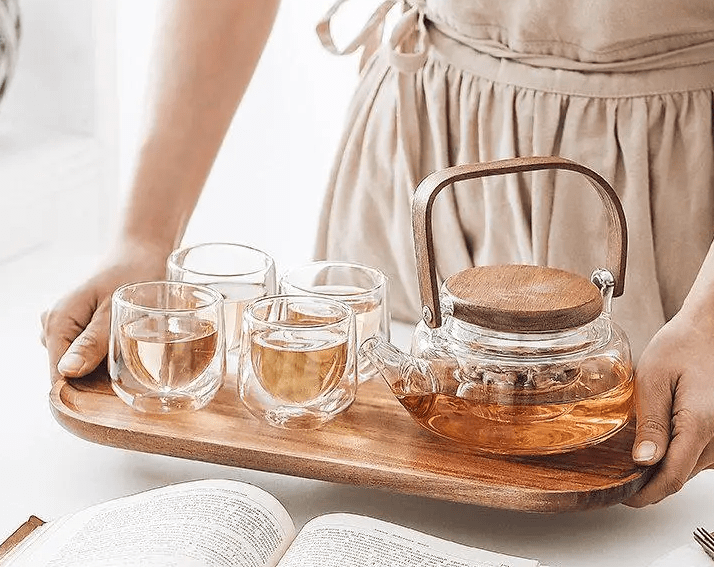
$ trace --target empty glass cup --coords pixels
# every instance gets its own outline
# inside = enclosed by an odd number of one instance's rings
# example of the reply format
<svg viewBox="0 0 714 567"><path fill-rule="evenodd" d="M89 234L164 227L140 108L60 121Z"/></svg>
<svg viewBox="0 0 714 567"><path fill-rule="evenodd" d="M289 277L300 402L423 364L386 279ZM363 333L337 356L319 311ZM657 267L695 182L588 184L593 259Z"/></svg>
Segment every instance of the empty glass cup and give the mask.
<svg viewBox="0 0 714 567"><path fill-rule="evenodd" d="M333 418L353 402L357 388L356 365L355 319L352 309L345 303L328 298L313 296L293 296L281 295L259 299L249 304L244 312L239 373L239 395L250 412L275 426L286 428L315 428Z"/></svg>
<svg viewBox="0 0 714 567"><path fill-rule="evenodd" d="M243 310L251 300L276 293L276 278L274 260L263 251L247 246L234 243L204 243L175 250L169 257L167 263L167 276L169 280L182 281L206 285L220 292L224 299L226 345L228 372L234 374L237 370L237 360Z"/></svg>
<svg viewBox="0 0 714 567"><path fill-rule="evenodd" d="M108 363L112 388L121 399L135 409L146 412L165 412L200 409L210 401L222 384L225 371L225 345L222 295L213 289L188 283L159 281L128 284L117 289L112 296L112 306Z"/></svg>
<svg viewBox="0 0 714 567"><path fill-rule="evenodd" d="M387 277L378 269L354 263L329 261L317 261L293 269L285 273L280 280L281 292L287 294L311 294L328 297L342 301L350 305L355 312L357 341L358 348L367 338L378 336L388 341L390 337L390 314L387 301ZM360 359L358 363L360 382L372 377L374 370L369 361Z"/></svg>

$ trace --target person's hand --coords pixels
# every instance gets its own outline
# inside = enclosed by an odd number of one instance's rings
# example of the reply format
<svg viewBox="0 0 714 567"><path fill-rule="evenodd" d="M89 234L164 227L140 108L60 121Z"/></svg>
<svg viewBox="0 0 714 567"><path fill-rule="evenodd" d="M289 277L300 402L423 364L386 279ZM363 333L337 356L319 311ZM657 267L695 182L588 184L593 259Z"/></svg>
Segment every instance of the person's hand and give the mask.
<svg viewBox="0 0 714 567"><path fill-rule="evenodd" d="M632 455L636 463L646 465L659 464L648 483L624 504L640 507L657 502L681 489L685 482L704 469L714 467L714 314L701 310L697 313L680 313L660 329L645 350L636 369L635 385L637 429Z"/></svg>
<svg viewBox="0 0 714 567"><path fill-rule="evenodd" d="M52 383L62 377L71 378L83 376L94 370L105 357L108 350L111 296L115 289L126 283L151 280L164 279L166 255L143 246L126 246L107 266L100 270L85 283L62 298L54 307L42 314L42 344L47 347Z"/></svg>

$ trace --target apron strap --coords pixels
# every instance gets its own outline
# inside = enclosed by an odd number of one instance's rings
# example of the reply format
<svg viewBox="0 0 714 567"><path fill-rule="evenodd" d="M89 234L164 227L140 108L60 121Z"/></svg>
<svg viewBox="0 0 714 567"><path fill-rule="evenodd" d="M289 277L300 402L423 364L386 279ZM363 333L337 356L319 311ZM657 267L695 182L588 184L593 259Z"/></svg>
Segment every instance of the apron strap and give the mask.
<svg viewBox="0 0 714 567"><path fill-rule="evenodd" d="M404 13L393 29L389 42L390 63L404 73L413 73L422 68L427 58L428 36L426 29L424 12L418 6L414 5L404 12Z"/></svg>
<svg viewBox="0 0 714 567"><path fill-rule="evenodd" d="M359 47L364 47L360 62L360 72L364 66L366 62L374 53L381 43L385 19L387 15L397 2L397 0L386 0L380 4L357 35L346 47L339 49L334 42L331 29L331 21L341 6L350 0L337 0L319 22L315 30L323 46L331 53L338 55L344 55L354 53Z"/></svg>
<svg viewBox="0 0 714 567"><path fill-rule="evenodd" d="M427 37L423 10L413 0L404 3L404 12L392 31L389 43L390 63L402 72L414 72L423 66L426 59L427 45ZM388 14L399 0L385 0L380 4L354 39L341 49L336 46L331 29L331 21L341 6L350 0L337 0L319 22L316 28L317 34L323 46L331 53L338 55L348 55L363 47L359 68L360 72L382 43L385 21Z"/></svg>

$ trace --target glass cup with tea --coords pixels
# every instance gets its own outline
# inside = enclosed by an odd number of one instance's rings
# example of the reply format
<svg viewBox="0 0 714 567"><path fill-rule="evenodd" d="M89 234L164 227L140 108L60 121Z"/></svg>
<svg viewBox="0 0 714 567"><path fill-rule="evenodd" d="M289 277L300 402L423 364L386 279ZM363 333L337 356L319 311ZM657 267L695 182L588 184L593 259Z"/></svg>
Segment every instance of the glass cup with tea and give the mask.
<svg viewBox="0 0 714 567"><path fill-rule="evenodd" d="M128 284L117 289L112 296L112 305L108 362L112 388L120 399L139 411L157 413L200 409L212 399L222 384L225 371L225 349L223 299L220 293L208 287L180 282L159 281Z"/></svg>
<svg viewBox="0 0 714 567"><path fill-rule="evenodd" d="M249 302L259 297L275 294L276 288L276 275L274 260L263 251L247 246L235 243L204 243L175 250L167 259L167 276L169 280L182 281L206 285L221 293L224 299L226 350L227 355L228 373L236 374L238 352L242 322L242 314L245 307Z"/></svg>
<svg viewBox="0 0 714 567"><path fill-rule="evenodd" d="M239 375L239 394L246 407L256 416L264 419L271 425L284 428L307 429L319 427L347 408L354 400L357 386L355 317L351 307L345 303L329 298L314 296L280 295L259 299L249 304L244 312Z"/></svg>
<svg viewBox="0 0 714 567"><path fill-rule="evenodd" d="M290 270L282 275L279 286L282 294L305 294L329 297L347 303L355 311L357 343L358 347L368 338L376 336L388 341L390 337L390 314L387 299L387 277L378 269L360 264L334 261L315 261ZM358 359L359 381L365 381L374 375L374 367L365 359Z"/></svg>

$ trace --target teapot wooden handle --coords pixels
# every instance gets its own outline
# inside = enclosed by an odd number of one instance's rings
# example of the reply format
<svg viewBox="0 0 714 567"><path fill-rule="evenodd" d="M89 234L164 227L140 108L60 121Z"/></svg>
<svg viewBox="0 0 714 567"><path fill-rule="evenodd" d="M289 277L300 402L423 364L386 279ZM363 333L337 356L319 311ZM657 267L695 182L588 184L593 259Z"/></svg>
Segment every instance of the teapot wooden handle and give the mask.
<svg viewBox="0 0 714 567"><path fill-rule="evenodd" d="M432 230L432 209L436 197L445 187L459 181L490 176L541 170L560 169L574 171L585 175L602 200L608 218L608 248L605 268L614 276L614 297L623 294L627 251L627 228L623 209L617 194L606 180L589 168L567 159L556 156L533 156L457 166L434 172L423 179L416 189L412 209L412 219L418 276L422 305L422 314L425 321L432 329L441 326L441 315Z"/></svg>

